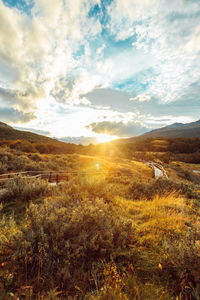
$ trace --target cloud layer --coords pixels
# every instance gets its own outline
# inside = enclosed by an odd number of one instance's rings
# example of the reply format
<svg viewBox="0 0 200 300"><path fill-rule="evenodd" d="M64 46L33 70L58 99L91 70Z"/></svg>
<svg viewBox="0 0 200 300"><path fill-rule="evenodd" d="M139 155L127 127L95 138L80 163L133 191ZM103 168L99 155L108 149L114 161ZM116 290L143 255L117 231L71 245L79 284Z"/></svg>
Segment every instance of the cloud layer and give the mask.
<svg viewBox="0 0 200 300"><path fill-rule="evenodd" d="M120 122L103 121L101 121L103 122L98 122L90 124L88 127L92 129L92 131L97 133L104 134L109 134L115 136L125 137L132 136L136 136L145 133L148 129L144 127L140 124L137 122L130 122L126 123Z"/></svg>
<svg viewBox="0 0 200 300"><path fill-rule="evenodd" d="M55 0L50 2L46 0L19 1L17 5L15 0L0 0L0 119L6 122L49 132L54 136L70 136L75 139L79 136L85 136L92 139L95 135L100 133L100 128L106 125L109 134L133 136L144 129L168 124L177 119L185 122L199 119L200 103L200 4L199 0L178 0L170 2L166 0L161 1L153 0L128 0L124 1L116 0L103 1L99 0L75 0L71 1ZM135 125L142 124L140 128Z"/></svg>

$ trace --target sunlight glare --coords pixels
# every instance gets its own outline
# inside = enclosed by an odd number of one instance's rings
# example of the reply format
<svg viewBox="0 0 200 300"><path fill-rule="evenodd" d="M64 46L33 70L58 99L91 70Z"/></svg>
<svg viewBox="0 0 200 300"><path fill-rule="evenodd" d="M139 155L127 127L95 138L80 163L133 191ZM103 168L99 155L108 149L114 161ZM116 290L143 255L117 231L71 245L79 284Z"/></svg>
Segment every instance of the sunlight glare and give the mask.
<svg viewBox="0 0 200 300"><path fill-rule="evenodd" d="M112 136L108 134L99 134L97 137L97 143L105 143L119 138L120 137L114 136Z"/></svg>

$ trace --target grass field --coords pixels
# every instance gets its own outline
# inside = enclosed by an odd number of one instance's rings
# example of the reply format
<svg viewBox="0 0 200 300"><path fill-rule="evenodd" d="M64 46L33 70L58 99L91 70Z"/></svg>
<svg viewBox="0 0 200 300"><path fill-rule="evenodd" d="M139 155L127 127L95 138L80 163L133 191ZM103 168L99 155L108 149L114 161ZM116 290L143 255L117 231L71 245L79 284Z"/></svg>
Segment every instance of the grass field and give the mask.
<svg viewBox="0 0 200 300"><path fill-rule="evenodd" d="M168 174L170 178L153 178L153 171L146 164L134 159L76 154L41 154L31 153L27 154L3 147L0 153L5 172L31 170L74 171L77 175L69 175L68 180L52 187L44 180L39 179L29 180L19 177L8 183L6 192L0 195L1 208L0 225L0 299L89 299L94 300L151 299L199 299L200 293L200 230L200 195L199 174L193 174L193 168L198 170L200 166L177 161L163 164L156 156L155 161L162 163Z"/></svg>

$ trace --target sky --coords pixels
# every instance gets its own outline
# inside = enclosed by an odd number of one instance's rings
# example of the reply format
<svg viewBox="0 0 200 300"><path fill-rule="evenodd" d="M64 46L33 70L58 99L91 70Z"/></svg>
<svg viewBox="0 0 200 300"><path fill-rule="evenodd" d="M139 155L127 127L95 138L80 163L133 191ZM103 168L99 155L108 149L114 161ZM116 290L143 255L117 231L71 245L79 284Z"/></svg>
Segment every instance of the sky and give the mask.
<svg viewBox="0 0 200 300"><path fill-rule="evenodd" d="M70 142L79 143L103 142L119 137L130 137L142 134L147 131L177 122L186 123L200 119L200 0L194 0L9 0L0 0L0 120L16 128L36 132Z"/></svg>

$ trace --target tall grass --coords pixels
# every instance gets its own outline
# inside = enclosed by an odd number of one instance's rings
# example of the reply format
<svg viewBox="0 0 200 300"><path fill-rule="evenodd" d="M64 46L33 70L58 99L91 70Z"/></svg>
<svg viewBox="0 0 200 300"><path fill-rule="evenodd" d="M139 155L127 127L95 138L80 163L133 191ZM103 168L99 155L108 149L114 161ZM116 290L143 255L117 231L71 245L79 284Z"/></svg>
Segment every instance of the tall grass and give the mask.
<svg viewBox="0 0 200 300"><path fill-rule="evenodd" d="M163 179L137 180L125 172L121 172L120 177L115 174L108 175L69 176L68 181L60 185L49 193L49 188L47 183L38 179L34 180L19 178L9 183L7 193L0 197L4 207L10 201L16 200L15 204L27 203L27 209L19 223L18 214L11 217L0 214L0 298L5 299L10 297L30 299L80 299L111 300L134 299L140 300L171 299L198 299L200 295L199 283L200 271L200 214L198 186ZM38 163L48 162L48 156L36 157L32 160ZM78 167L80 156L66 158L66 165L73 159ZM64 158L60 156L56 158L59 163ZM41 201L31 201L39 197Z"/></svg>

